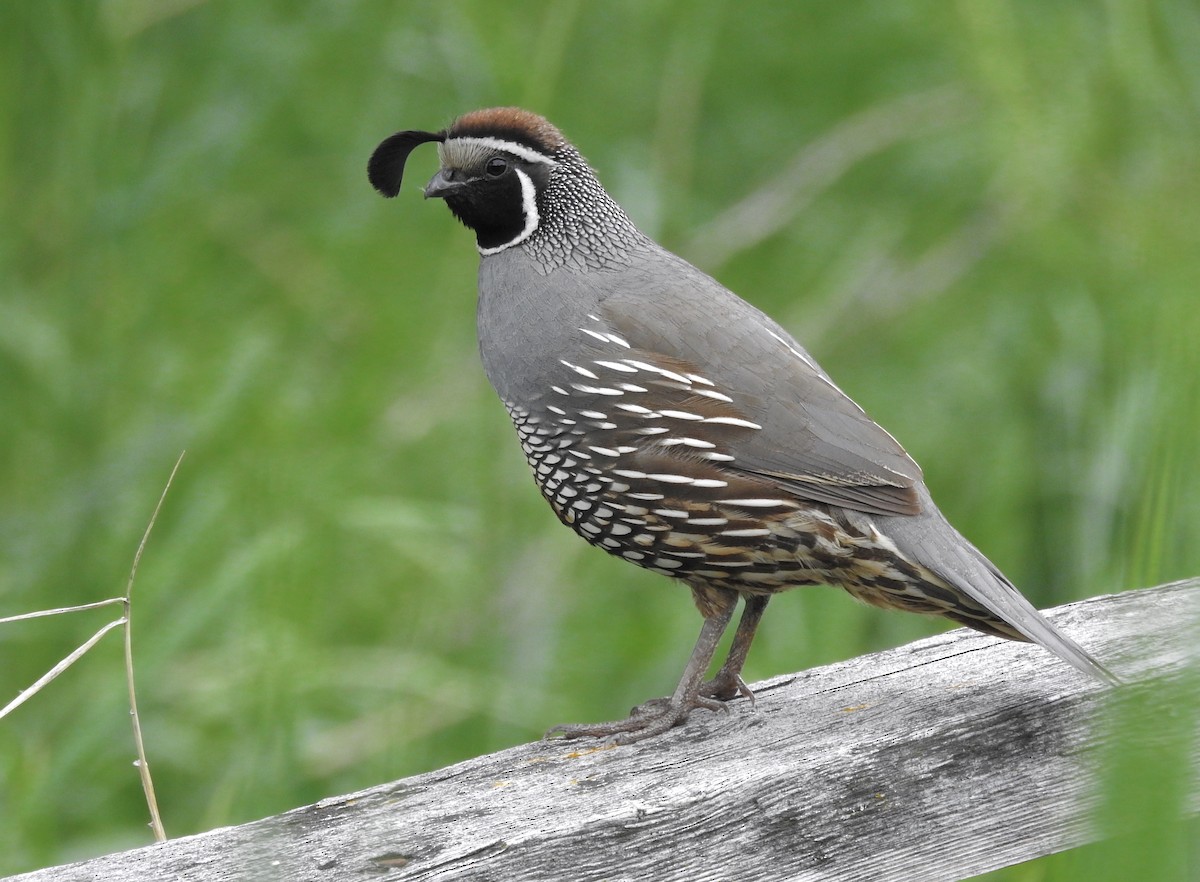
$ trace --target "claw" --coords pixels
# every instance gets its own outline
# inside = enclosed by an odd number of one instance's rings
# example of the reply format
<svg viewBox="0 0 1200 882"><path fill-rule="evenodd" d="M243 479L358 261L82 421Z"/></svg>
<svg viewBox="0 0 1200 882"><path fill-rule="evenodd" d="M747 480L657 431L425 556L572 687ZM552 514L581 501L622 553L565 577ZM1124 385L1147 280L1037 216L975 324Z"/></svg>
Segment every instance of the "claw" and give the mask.
<svg viewBox="0 0 1200 882"><path fill-rule="evenodd" d="M728 713L729 709L724 701L702 695L697 695L690 699L677 702L668 698L653 699L633 708L629 717L623 720L590 724L569 724L555 726L546 733L545 739L560 738L567 740L589 737L600 738L612 738L613 744L630 744L660 734L685 722L693 709L700 708Z"/></svg>
<svg viewBox="0 0 1200 882"><path fill-rule="evenodd" d="M740 674L733 674L723 671L714 678L701 685L699 695L716 699L722 702L726 702L739 695L748 700L753 707L755 703L755 695L745 683Z"/></svg>
<svg viewBox="0 0 1200 882"><path fill-rule="evenodd" d="M752 708L756 703L756 698L754 693L746 684L740 675L735 675L738 693L749 701Z"/></svg>

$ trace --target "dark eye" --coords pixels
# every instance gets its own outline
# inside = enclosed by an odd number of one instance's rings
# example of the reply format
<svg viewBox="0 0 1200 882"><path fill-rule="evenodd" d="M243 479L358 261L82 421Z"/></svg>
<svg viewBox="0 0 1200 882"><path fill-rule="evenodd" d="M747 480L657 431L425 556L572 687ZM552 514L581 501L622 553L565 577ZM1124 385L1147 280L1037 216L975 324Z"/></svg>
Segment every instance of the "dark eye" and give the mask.
<svg viewBox="0 0 1200 882"><path fill-rule="evenodd" d="M498 177L504 173L508 167L508 161L502 157L493 157L488 160L485 168L486 172L489 177Z"/></svg>

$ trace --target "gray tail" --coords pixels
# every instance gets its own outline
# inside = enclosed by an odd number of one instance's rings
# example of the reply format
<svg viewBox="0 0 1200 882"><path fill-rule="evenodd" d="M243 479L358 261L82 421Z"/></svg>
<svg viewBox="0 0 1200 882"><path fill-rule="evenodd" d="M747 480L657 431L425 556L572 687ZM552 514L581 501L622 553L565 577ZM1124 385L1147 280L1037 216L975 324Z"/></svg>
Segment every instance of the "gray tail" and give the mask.
<svg viewBox="0 0 1200 882"><path fill-rule="evenodd" d="M971 603L990 613L998 621L989 624L987 618L966 615L950 617L976 629L1006 637L1026 640L1039 645L1090 677L1114 685L1122 682L1092 655L1049 622L986 557L946 521L922 487L924 512L919 516L876 519L877 526L913 561L934 572L958 591Z"/></svg>

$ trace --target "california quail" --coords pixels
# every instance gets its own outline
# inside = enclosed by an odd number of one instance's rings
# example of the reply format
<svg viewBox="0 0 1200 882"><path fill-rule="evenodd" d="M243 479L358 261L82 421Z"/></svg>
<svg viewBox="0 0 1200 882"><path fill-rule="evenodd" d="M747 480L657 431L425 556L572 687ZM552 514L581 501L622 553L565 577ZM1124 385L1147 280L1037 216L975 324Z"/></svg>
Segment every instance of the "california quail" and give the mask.
<svg viewBox="0 0 1200 882"><path fill-rule="evenodd" d="M440 132L404 131L383 140L368 162L369 180L383 196L397 196L407 156L418 144L436 141L441 165L423 195L442 198L459 220L476 233L479 255L478 338L486 373L509 412L538 486L560 519L589 542L612 554L689 584L705 623L679 683L671 697L646 703L623 721L557 727L565 737L614 736L623 743L651 736L683 722L694 707L716 708L739 693L750 696L740 673L766 602L776 591L825 582L874 605L943 616L988 634L1035 642L1091 677L1116 679L1081 647L1054 628L985 557L947 522L929 497L920 469L898 442L843 393L786 330L704 273L643 235L604 189L582 155L544 118L519 108L495 108L468 113ZM739 597L746 601L730 653L714 680L703 679Z"/></svg>

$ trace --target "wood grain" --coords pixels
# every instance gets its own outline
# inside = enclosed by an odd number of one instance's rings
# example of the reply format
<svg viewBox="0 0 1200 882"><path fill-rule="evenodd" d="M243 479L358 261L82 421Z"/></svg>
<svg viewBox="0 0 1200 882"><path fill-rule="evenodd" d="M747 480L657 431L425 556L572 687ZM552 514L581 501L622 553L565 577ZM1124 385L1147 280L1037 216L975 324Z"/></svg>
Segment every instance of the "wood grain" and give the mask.
<svg viewBox="0 0 1200 882"><path fill-rule="evenodd" d="M1075 846L1095 838L1088 813L1097 801L1096 770L1108 732L1103 709L1118 693L1092 682L1037 648L959 630L896 649L757 683L757 703L735 700L726 714L697 711L687 725L654 740L615 749L554 741L529 744L247 824L14 878L32 882L125 882L129 880L498 880L891 880L956 880ZM1200 654L1200 578L1161 587L1102 597L1055 609L1051 618L1136 689L1177 678Z"/></svg>

